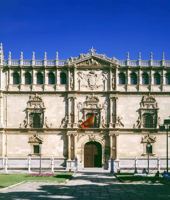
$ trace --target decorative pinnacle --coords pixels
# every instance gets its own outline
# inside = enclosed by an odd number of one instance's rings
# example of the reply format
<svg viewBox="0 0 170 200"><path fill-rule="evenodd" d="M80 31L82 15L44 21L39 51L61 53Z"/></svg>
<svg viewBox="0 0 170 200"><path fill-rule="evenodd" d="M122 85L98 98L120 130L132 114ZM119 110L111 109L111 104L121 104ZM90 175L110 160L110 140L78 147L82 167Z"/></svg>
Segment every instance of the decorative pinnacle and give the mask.
<svg viewBox="0 0 170 200"><path fill-rule="evenodd" d="M56 55L56 60L59 60L59 54L57 50Z"/></svg>
<svg viewBox="0 0 170 200"><path fill-rule="evenodd" d="M0 51L3 51L3 45L4 44L0 43Z"/></svg>
<svg viewBox="0 0 170 200"><path fill-rule="evenodd" d="M12 57L11 52L12 51L9 51L8 56L8 60L11 60Z"/></svg>
<svg viewBox="0 0 170 200"><path fill-rule="evenodd" d="M35 60L35 52L33 50L32 55L32 60Z"/></svg>
<svg viewBox="0 0 170 200"><path fill-rule="evenodd" d="M47 52L44 52L44 60L47 60Z"/></svg>
<svg viewBox="0 0 170 200"><path fill-rule="evenodd" d="M138 60L142 60L141 59L142 55L141 57L141 52L139 52L138 56Z"/></svg>
<svg viewBox="0 0 170 200"><path fill-rule="evenodd" d="M130 54L131 53L127 52L127 60L130 60Z"/></svg>
<svg viewBox="0 0 170 200"><path fill-rule="evenodd" d="M3 51L3 45L4 44L0 43L0 65L4 64L3 63L4 56Z"/></svg>
<svg viewBox="0 0 170 200"><path fill-rule="evenodd" d="M92 48L88 51L92 54L95 54L96 53L96 49L93 48L93 45Z"/></svg>
<svg viewBox="0 0 170 200"><path fill-rule="evenodd" d="M165 60L165 52L162 52L162 60Z"/></svg>
<svg viewBox="0 0 170 200"><path fill-rule="evenodd" d="M23 60L23 52L21 50L20 56L20 60Z"/></svg>
<svg viewBox="0 0 170 200"><path fill-rule="evenodd" d="M153 60L153 52L150 52L150 60Z"/></svg>

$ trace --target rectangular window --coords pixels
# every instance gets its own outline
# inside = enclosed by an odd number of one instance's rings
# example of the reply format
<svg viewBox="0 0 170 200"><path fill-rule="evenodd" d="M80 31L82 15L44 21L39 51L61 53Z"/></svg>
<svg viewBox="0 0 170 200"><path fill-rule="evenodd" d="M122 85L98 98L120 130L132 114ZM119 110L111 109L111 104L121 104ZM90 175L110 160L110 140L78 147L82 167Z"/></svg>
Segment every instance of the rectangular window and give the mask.
<svg viewBox="0 0 170 200"><path fill-rule="evenodd" d="M146 144L146 153L148 154L152 154L153 153L152 148L152 144Z"/></svg>
<svg viewBox="0 0 170 200"><path fill-rule="evenodd" d="M40 152L40 146L38 145L33 145L33 153L35 154L39 154Z"/></svg>

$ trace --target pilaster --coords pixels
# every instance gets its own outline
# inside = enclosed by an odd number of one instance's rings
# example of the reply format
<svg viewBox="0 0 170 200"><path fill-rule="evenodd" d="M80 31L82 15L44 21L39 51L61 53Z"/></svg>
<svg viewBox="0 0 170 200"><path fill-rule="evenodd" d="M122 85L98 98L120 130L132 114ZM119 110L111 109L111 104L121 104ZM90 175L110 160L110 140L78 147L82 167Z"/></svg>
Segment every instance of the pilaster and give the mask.
<svg viewBox="0 0 170 200"><path fill-rule="evenodd" d="M77 76L77 69L75 65L74 68L73 74L74 72L73 81L73 90L75 91L76 90Z"/></svg>
<svg viewBox="0 0 170 200"><path fill-rule="evenodd" d="M70 68L68 66L67 73L67 88L69 92L70 90Z"/></svg>
<svg viewBox="0 0 170 200"><path fill-rule="evenodd" d="M117 101L117 97L114 96L110 96L109 101L110 107L109 105L110 113L110 119L109 126L110 128L115 126L116 120L117 110L116 112Z"/></svg>
<svg viewBox="0 0 170 200"><path fill-rule="evenodd" d="M116 160L117 158L117 141L118 133L112 131L109 133L110 139L110 159Z"/></svg>

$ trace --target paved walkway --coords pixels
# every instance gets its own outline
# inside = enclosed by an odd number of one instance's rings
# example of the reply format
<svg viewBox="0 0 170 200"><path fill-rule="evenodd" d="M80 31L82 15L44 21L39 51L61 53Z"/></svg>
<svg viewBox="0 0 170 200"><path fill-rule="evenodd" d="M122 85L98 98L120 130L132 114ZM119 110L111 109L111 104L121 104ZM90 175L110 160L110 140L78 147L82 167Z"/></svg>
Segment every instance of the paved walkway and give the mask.
<svg viewBox="0 0 170 200"><path fill-rule="evenodd" d="M108 174L100 173L88 173L82 172L74 175L74 178L65 184L59 185L52 183L45 183L29 182L7 189L0 191L0 199L7 200L39 200L43 200L50 199L48 200L58 199L62 200L63 199L90 200L113 200L111 199L120 200L166 200L170 199L170 190L169 186L159 184L143 183L138 183L124 184L117 181L114 176Z"/></svg>

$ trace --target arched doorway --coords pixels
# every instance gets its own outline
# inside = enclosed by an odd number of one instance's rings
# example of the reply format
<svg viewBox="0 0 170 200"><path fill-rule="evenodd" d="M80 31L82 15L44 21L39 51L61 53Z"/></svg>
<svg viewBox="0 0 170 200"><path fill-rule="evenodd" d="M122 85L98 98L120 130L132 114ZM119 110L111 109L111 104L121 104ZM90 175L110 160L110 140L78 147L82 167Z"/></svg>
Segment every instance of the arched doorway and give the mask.
<svg viewBox="0 0 170 200"><path fill-rule="evenodd" d="M100 143L96 142L89 142L85 144L84 151L84 167L102 167L102 147Z"/></svg>

